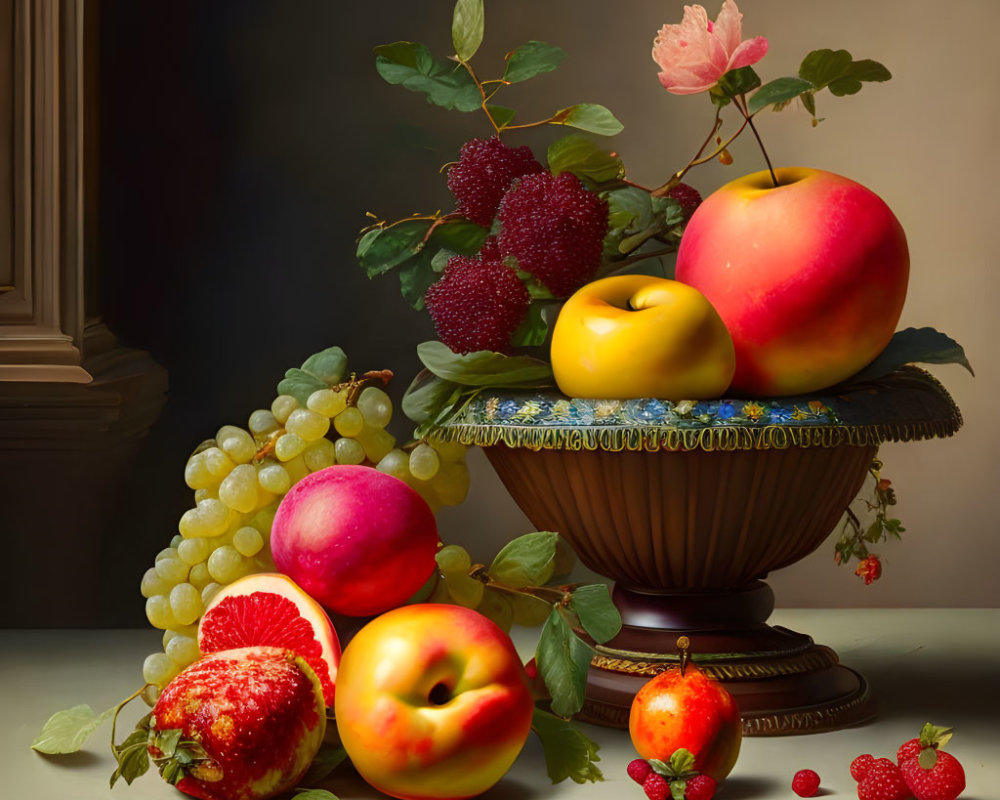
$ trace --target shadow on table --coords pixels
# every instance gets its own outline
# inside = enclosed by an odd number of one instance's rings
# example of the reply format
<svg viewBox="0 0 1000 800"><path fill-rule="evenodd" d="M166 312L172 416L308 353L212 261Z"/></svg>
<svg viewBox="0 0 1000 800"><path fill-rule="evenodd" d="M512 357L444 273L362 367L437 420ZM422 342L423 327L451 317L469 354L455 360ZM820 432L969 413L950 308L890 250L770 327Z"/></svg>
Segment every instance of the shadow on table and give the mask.
<svg viewBox="0 0 1000 800"><path fill-rule="evenodd" d="M756 776L729 776L725 782L725 800L761 800L781 795L782 790L787 789L786 784L780 781Z"/></svg>
<svg viewBox="0 0 1000 800"><path fill-rule="evenodd" d="M953 661L947 665L922 663L918 657L907 659L907 655L919 656L919 649L891 661L872 661L866 663L859 659L852 659L850 665L860 671L869 681L879 708L879 720L889 720L909 717L917 707L931 720L959 717L995 723L1000 703L1000 672L994 659L982 654L974 654L967 651L955 653Z"/></svg>

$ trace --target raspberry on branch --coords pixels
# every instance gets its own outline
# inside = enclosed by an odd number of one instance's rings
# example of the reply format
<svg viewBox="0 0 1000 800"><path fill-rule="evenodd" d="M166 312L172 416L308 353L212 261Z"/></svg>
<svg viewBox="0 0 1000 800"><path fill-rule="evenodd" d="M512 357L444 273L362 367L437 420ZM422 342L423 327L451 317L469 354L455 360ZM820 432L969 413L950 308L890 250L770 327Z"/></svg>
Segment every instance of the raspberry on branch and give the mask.
<svg viewBox="0 0 1000 800"><path fill-rule="evenodd" d="M425 303L434 323L438 338L454 352L462 354L480 350L490 350L507 353L511 352L511 337L526 315L530 299L527 289L514 271L498 260L454 256L450 259L440 280L428 289L425 296Z"/></svg>
<svg viewBox="0 0 1000 800"><path fill-rule="evenodd" d="M513 180L527 174L540 172L544 169L527 146L508 147L495 136L487 140L473 139L461 147L459 161L452 165L448 172L447 185L456 199L458 211L469 220L486 228L490 227L501 200Z"/></svg>
<svg viewBox="0 0 1000 800"><path fill-rule="evenodd" d="M514 183L504 196L497 214L500 225L498 240L500 251L504 257L512 256L520 269L533 275L556 297L566 297L594 276L601 263L603 243L608 224L608 209L606 201L586 189L578 177L568 172L555 176L547 172L524 176Z"/></svg>

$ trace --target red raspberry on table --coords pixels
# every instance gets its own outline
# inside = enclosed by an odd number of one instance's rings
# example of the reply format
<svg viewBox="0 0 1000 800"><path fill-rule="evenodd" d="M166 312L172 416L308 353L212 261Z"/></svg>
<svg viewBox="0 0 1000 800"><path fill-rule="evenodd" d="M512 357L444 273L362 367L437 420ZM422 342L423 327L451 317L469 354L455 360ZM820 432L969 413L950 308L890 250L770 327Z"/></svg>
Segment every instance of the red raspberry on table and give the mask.
<svg viewBox="0 0 1000 800"><path fill-rule="evenodd" d="M628 775L639 784L643 784L646 779L653 771L649 763L644 759L639 758L632 761L628 764L626 770Z"/></svg>
<svg viewBox="0 0 1000 800"><path fill-rule="evenodd" d="M714 796L717 786L717 782L711 776L702 774L686 779L685 800L711 800Z"/></svg>
<svg viewBox="0 0 1000 800"><path fill-rule="evenodd" d="M473 139L461 147L459 160L448 169L447 185L456 199L458 211L471 221L489 229L502 198L513 180L526 174L541 172L544 168L535 158L529 147L523 146L512 148L504 144L495 136L487 140Z"/></svg>
<svg viewBox="0 0 1000 800"><path fill-rule="evenodd" d="M955 800L965 788L965 776L963 768L956 758L948 753L938 750L933 764L929 769L921 766L918 758L912 758L904 762L900 768L906 784L918 800Z"/></svg>
<svg viewBox="0 0 1000 800"><path fill-rule="evenodd" d="M667 800L670 796L670 792L669 783L665 777L655 772L651 772L647 777L643 783L643 789L649 800Z"/></svg>
<svg viewBox="0 0 1000 800"><path fill-rule="evenodd" d="M793 777L791 786L796 795L803 797L814 797L820 786L820 777L814 770L805 769L797 772Z"/></svg>
<svg viewBox="0 0 1000 800"><path fill-rule="evenodd" d="M441 278L425 292L425 303L432 319L439 339L456 353L467 353L480 350L490 350L509 353L511 349L511 337L526 315L530 299L527 289L514 272L500 261L456 256L449 260Z"/></svg>
<svg viewBox="0 0 1000 800"><path fill-rule="evenodd" d="M702 201L702 197L698 191L689 185L684 183L680 183L668 191L667 195L677 201L680 205L684 220L686 223Z"/></svg>
<svg viewBox="0 0 1000 800"><path fill-rule="evenodd" d="M501 254L515 257L519 269L534 275L555 297L566 297L593 277L601 263L603 252L603 239L607 231L608 204L596 194L586 189L576 176L568 172L555 176L547 172L523 176L513 184L502 200L497 215L500 225L498 240Z"/></svg>
<svg viewBox="0 0 1000 800"><path fill-rule="evenodd" d="M899 766L889 759L879 758L872 763L858 785L857 792L859 800L908 800L911 794Z"/></svg>
<svg viewBox="0 0 1000 800"><path fill-rule="evenodd" d="M850 772L855 781L860 782L870 767L876 761L875 757L870 754L863 754L856 757L851 763L850 768Z"/></svg>
<svg viewBox="0 0 1000 800"><path fill-rule="evenodd" d="M919 738L913 738L900 746L897 751L896 758L896 763L901 766L906 761L919 756L921 750L921 746Z"/></svg>

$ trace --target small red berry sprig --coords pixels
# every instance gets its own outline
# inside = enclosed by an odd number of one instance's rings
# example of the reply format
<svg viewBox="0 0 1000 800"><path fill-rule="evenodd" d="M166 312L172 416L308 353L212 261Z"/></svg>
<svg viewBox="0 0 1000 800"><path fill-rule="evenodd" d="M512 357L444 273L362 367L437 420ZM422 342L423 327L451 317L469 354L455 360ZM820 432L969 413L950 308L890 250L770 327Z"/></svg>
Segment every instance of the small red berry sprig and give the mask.
<svg viewBox="0 0 1000 800"><path fill-rule="evenodd" d="M876 758L870 754L859 755L850 763L851 776L858 782L858 800L955 800L965 788L964 769L955 757L941 749L952 737L953 729L926 723L918 736L905 742L897 749L895 762L888 758Z"/></svg>
<svg viewBox="0 0 1000 800"><path fill-rule="evenodd" d="M667 762L657 759L635 759L627 765L627 773L635 781L640 784L649 800L711 800L717 788L717 782L711 776L699 773L694 769L695 759L694 755L686 749L680 748L673 753Z"/></svg>
<svg viewBox="0 0 1000 800"><path fill-rule="evenodd" d="M882 462L875 458L869 468L869 472L874 480L874 487L871 497L863 499L867 512L875 515L871 522L865 526L853 509L848 508L842 525L840 538L835 547L834 561L838 564L849 564L854 557L859 562L855 572L868 586L882 575L882 563L879 556L869 551L869 546L892 538L901 539L900 534L905 531L899 519L890 516L889 510L897 501L890 481L881 476Z"/></svg>

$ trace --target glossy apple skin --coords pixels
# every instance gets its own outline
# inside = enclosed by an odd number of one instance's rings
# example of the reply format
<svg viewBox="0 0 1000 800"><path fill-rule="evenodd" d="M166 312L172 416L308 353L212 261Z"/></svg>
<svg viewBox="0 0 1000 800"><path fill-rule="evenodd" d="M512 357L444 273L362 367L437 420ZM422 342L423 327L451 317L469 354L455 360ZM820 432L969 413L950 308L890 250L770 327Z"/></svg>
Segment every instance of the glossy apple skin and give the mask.
<svg viewBox="0 0 1000 800"><path fill-rule="evenodd" d="M676 281L645 275L621 275L598 280L584 286L566 301L556 321L551 344L551 362L558 387L569 397L626 399L650 397L670 400L701 399L719 397L728 387L736 365L733 342L719 315L699 291Z"/></svg>
<svg viewBox="0 0 1000 800"><path fill-rule="evenodd" d="M846 379L874 360L894 334L905 300L909 271L909 254L903 228L884 201L864 186L834 173L806 168L776 169L780 185L776 189L766 171L739 178L707 197L694 213L683 234L676 265L676 279L699 289L711 301L730 331L736 348L736 370L731 390L754 396L781 396L812 392Z"/></svg>
<svg viewBox="0 0 1000 800"><path fill-rule="evenodd" d="M435 518L427 503L405 482L367 466L335 465L306 476L291 488L280 504L273 522L270 541L275 566L330 611L351 616L375 615L406 602L423 584L434 570L438 535Z"/></svg>
<svg viewBox="0 0 1000 800"><path fill-rule="evenodd" d="M407 800L473 797L489 789L507 772L523 746L530 730L534 704L524 668L508 636L490 620L464 607L441 604L414 604L388 611L362 628L346 647L340 665L335 711L339 736L353 764L364 779L380 792Z"/></svg>
<svg viewBox="0 0 1000 800"><path fill-rule="evenodd" d="M643 685L635 697L630 710L629 730L633 745L642 758L668 760L677 749L685 748L695 756L695 769L721 782L731 771L738 758L742 736L741 718L737 704L722 685L689 664L682 675L680 667L667 669Z"/></svg>

